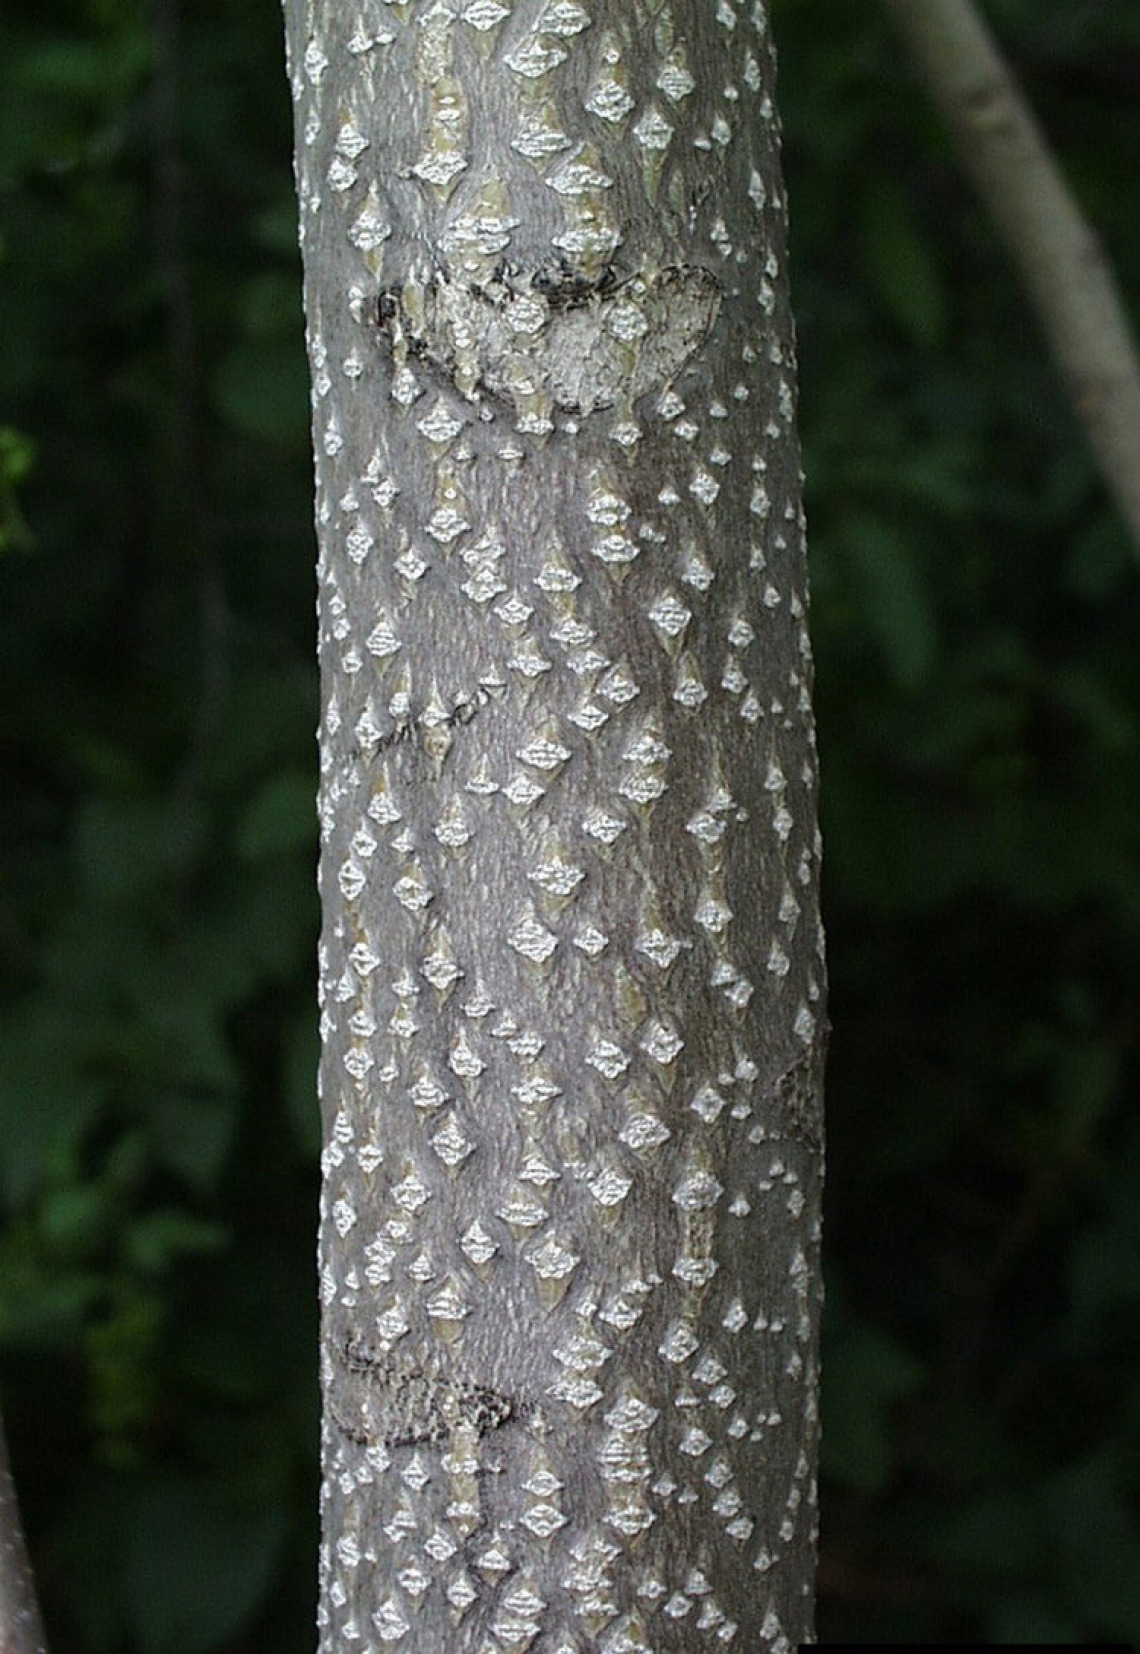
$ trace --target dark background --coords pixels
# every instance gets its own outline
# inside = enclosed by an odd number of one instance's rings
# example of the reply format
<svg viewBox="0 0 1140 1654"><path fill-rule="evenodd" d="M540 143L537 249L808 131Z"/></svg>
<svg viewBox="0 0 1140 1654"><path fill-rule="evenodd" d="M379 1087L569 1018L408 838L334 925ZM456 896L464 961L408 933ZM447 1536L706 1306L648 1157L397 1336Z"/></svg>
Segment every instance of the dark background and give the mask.
<svg viewBox="0 0 1140 1654"><path fill-rule="evenodd" d="M12 0L0 25L0 856L0 1358L10 1433L55 1654L300 1654L311 1649L315 1567L314 592L305 370L280 19L274 0ZM1140 1639L1140 1111L1136 1108L1140 996L1140 618L1137 558L1105 497L1022 295L874 3L777 0L811 532L832 992L821 1638L872 1641ZM1119 0L991 0L990 13L1134 305L1140 293L1140 10Z"/></svg>

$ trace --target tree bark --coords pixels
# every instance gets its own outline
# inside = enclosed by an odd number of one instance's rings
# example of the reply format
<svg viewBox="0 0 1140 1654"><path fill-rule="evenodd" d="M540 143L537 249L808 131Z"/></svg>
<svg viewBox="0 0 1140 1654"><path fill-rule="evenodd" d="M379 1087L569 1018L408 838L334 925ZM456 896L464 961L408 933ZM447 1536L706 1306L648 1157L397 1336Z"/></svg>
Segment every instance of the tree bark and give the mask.
<svg viewBox="0 0 1140 1654"><path fill-rule="evenodd" d="M314 421L320 596L323 1186L320 1253L324 1465L320 1648L487 1654L786 1649L811 1635L814 1556L823 973L803 529L772 50L763 4L586 0L410 0L401 6L286 0Z"/></svg>
<svg viewBox="0 0 1140 1654"><path fill-rule="evenodd" d="M11 1472L3 1423L0 1418L0 1654L45 1654L46 1649L33 1578L25 1546L16 1492Z"/></svg>

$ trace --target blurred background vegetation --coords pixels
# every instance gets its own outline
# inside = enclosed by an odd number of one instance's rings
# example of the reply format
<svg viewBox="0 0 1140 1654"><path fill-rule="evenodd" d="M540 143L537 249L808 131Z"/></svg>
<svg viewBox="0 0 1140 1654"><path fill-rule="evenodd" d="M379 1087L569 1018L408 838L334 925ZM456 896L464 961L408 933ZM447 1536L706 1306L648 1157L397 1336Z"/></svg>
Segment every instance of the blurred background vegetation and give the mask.
<svg viewBox="0 0 1140 1654"><path fill-rule="evenodd" d="M316 1535L314 962L314 594L306 386L280 18L273 0L11 0L0 23L0 743L0 981L0 1380L54 1654L300 1654L311 1649ZM1140 1640L1140 1109L1140 698L1138 574L1017 287L874 3L777 0L814 586L832 1000L821 1639ZM1134 303L1139 295L1140 9L1111 0L992 0L987 8Z"/></svg>

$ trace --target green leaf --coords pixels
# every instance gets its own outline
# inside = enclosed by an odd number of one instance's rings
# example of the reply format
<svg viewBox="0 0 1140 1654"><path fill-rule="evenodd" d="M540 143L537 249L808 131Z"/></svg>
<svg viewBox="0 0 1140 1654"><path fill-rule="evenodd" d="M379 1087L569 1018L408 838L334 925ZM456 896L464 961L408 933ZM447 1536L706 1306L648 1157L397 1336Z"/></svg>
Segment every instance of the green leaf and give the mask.
<svg viewBox="0 0 1140 1654"><path fill-rule="evenodd" d="M1083 523L1072 539L1067 559L1066 574L1068 582L1077 595L1089 602L1103 602L1129 583L1134 574L1135 561L1122 521L1113 514L1105 513Z"/></svg>
<svg viewBox="0 0 1140 1654"><path fill-rule="evenodd" d="M216 749L210 756L208 770L212 787L238 800L247 800L274 775L283 771L310 775L309 793L314 815L318 778L311 733L318 709L317 677L314 665L306 659L274 668L235 665L231 693L219 716Z"/></svg>
<svg viewBox="0 0 1140 1654"><path fill-rule="evenodd" d="M1045 1510L1059 1558L1059 1573L1066 1600L1098 1631L1131 1641L1140 1625L1140 1523L1123 1496L1121 1485L1123 1467L1112 1449L1078 1463L1056 1478L1046 1497Z"/></svg>
<svg viewBox="0 0 1140 1654"><path fill-rule="evenodd" d="M291 188L283 192L258 214L253 224L253 235L258 244L268 251L286 256L295 262L298 250L298 215L295 191ZM300 271L293 280L298 304L300 304Z"/></svg>
<svg viewBox="0 0 1140 1654"><path fill-rule="evenodd" d="M246 331L251 338L263 339L286 336L296 351L303 331L304 319L299 271L283 271L275 268L260 271L246 283L240 302L240 316Z"/></svg>
<svg viewBox="0 0 1140 1654"><path fill-rule="evenodd" d="M90 1412L95 1429L103 1438L103 1448L121 1462L130 1462L136 1451L133 1442L149 1428L160 1406L161 1394L159 1355L166 1313L160 1294L150 1281L120 1275L110 1287L110 1306L85 1328L84 1343L89 1380Z"/></svg>
<svg viewBox="0 0 1140 1654"><path fill-rule="evenodd" d="M319 916L314 882L292 886L283 884L280 869L274 862L248 867L237 901L247 928L247 945L267 976L275 980L292 976L299 969L306 968L314 956Z"/></svg>
<svg viewBox="0 0 1140 1654"><path fill-rule="evenodd" d="M987 1642L997 1645L1018 1644L1079 1644L1087 1641L1082 1624L1043 1592L1019 1593L996 1604L989 1622Z"/></svg>
<svg viewBox="0 0 1140 1654"><path fill-rule="evenodd" d="M1134 710L1093 661L1086 666L1072 666L1055 674L1053 689L1057 701L1079 721L1088 737L1098 745L1107 749L1130 753L1134 751L1137 743L1137 718Z"/></svg>
<svg viewBox="0 0 1140 1654"><path fill-rule="evenodd" d="M239 1116L239 1100L236 1093L198 1088L167 1091L153 1101L150 1111L154 1151L159 1162L180 1176L195 1193L206 1196L215 1190L233 1144Z"/></svg>
<svg viewBox="0 0 1140 1654"><path fill-rule="evenodd" d="M845 520L842 535L843 550L858 579L862 595L861 617L877 639L889 673L901 688L913 690L928 676L936 651L936 628L930 599L914 559L912 545L891 523L868 515L851 513Z"/></svg>
<svg viewBox="0 0 1140 1654"><path fill-rule="evenodd" d="M117 1203L115 1190L105 1182L69 1186L55 1190L45 1199L38 1213L39 1227L48 1246L59 1255L80 1260L97 1251L106 1237L116 1212Z"/></svg>
<svg viewBox="0 0 1140 1654"><path fill-rule="evenodd" d="M317 824L313 779L310 773L297 770L288 770L279 773L266 782L248 804L238 821L235 835L238 852L249 861L309 848L316 842Z"/></svg>
<svg viewBox="0 0 1140 1654"><path fill-rule="evenodd" d="M164 1055L161 1070L193 1086L220 1091L230 1090L238 1083L234 1053L219 1008L205 996L205 983L194 984L202 998L192 994L185 988L179 995L176 978L156 979L152 997L140 996L146 1027L161 1044Z"/></svg>
<svg viewBox="0 0 1140 1654"><path fill-rule="evenodd" d="M153 51L153 42L146 31L120 31L109 41L84 40L73 30L53 37L44 32L23 58L23 71L31 85L60 100L91 101L96 104L108 102L115 93L127 91L148 71Z"/></svg>
<svg viewBox="0 0 1140 1654"><path fill-rule="evenodd" d="M82 892L90 901L112 905L127 905L160 883L169 865L171 847L169 811L165 802L150 798L107 796L93 796L82 805L76 819L73 838L74 851Z"/></svg>
<svg viewBox="0 0 1140 1654"><path fill-rule="evenodd" d="M103 1100L100 1086L84 1072L82 1059L84 1020L62 1007L47 1006L41 1001L29 998L0 1020L0 1165L0 1197L13 1208L24 1202L61 1157L73 1151L98 1114Z"/></svg>
<svg viewBox="0 0 1140 1654"><path fill-rule="evenodd" d="M36 445L32 439L10 426L0 426L0 552L27 552L36 549L36 541L25 519L17 497L17 490L32 469L36 454Z"/></svg>
<svg viewBox="0 0 1140 1654"><path fill-rule="evenodd" d="M939 346L945 336L948 307L945 286L933 242L920 231L916 216L903 190L886 175L879 171L864 194L860 227L860 241L863 263L869 279L889 316L915 344L929 351Z"/></svg>
<svg viewBox="0 0 1140 1654"><path fill-rule="evenodd" d="M229 1500L214 1486L188 1480L169 1479L139 1490L126 1526L124 1562L126 1593L133 1634L140 1654L205 1654L234 1638L246 1625L268 1591L280 1559L285 1538L284 1514L277 1501L255 1509Z"/></svg>
<svg viewBox="0 0 1140 1654"><path fill-rule="evenodd" d="M822 1389L823 1443L821 1461L824 1472L865 1492L875 1492L886 1484L892 1471L891 1404L915 1390L921 1383L925 1372L920 1362L888 1335L868 1325L855 1325L825 1340Z"/></svg>
<svg viewBox="0 0 1140 1654"><path fill-rule="evenodd" d="M1070 1263L1069 1280L1075 1316L1072 1336L1083 1347L1101 1317L1111 1316L1110 1327L1118 1337L1136 1326L1140 1307L1140 1270L1136 1269L1140 1251L1140 1136L1134 1135L1131 1141L1122 1145L1100 1178L1101 1215L1076 1239Z"/></svg>
<svg viewBox="0 0 1140 1654"><path fill-rule="evenodd" d="M248 340L234 347L220 364L214 379L215 400L224 419L244 435L283 445L299 445L308 441L309 420L308 373L299 326L294 337L273 337Z"/></svg>
<svg viewBox="0 0 1140 1654"><path fill-rule="evenodd" d="M132 1218L124 1233L124 1250L127 1261L136 1269L149 1274L159 1274L180 1256L219 1252L229 1243L229 1236L225 1226L178 1209L162 1209Z"/></svg>
<svg viewBox="0 0 1140 1654"><path fill-rule="evenodd" d="M0 1341L6 1349L42 1350L73 1347L81 1328L105 1291L105 1280L93 1270L62 1269L58 1259L46 1259L31 1223L9 1232L0 1243Z"/></svg>
<svg viewBox="0 0 1140 1654"><path fill-rule="evenodd" d="M296 1017L287 1030L282 1056L282 1083L286 1110L296 1133L298 1144L305 1153L313 1157L319 1153L321 1138L321 1123L317 1092L317 1069L320 1047L316 1015L307 1006L304 1014Z"/></svg>
<svg viewBox="0 0 1140 1654"><path fill-rule="evenodd" d="M964 1509L934 1525L928 1549L954 1575L1020 1579L1032 1574L1042 1543L1040 1511L1036 1500L1006 1488L987 1492Z"/></svg>

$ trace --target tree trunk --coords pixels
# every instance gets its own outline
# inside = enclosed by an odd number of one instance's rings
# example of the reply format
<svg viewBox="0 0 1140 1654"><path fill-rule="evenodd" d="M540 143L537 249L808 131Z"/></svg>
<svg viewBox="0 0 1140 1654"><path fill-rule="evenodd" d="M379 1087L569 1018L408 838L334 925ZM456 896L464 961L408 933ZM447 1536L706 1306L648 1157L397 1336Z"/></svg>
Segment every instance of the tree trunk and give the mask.
<svg viewBox="0 0 1140 1654"><path fill-rule="evenodd" d="M15 1487L12 1478L3 1423L0 1418L0 1654L45 1654L45 1645L33 1578L27 1556Z"/></svg>
<svg viewBox="0 0 1140 1654"><path fill-rule="evenodd" d="M324 1184L320 1254L324 1463L320 1648L486 1654L785 1649L812 1635L823 981L804 555L773 61L763 4L512 0L286 0L314 411L320 602Z"/></svg>

